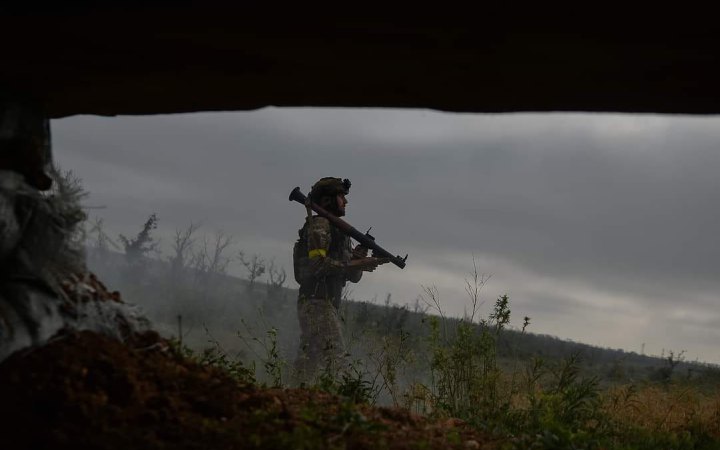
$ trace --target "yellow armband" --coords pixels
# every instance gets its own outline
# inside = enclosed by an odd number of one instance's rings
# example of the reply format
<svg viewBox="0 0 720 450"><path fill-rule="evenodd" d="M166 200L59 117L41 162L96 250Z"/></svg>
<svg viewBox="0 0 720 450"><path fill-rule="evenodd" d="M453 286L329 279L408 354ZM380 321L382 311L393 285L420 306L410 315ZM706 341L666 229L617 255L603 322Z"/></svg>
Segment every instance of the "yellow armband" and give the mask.
<svg viewBox="0 0 720 450"><path fill-rule="evenodd" d="M309 251L309 258L311 259L315 258L319 256L326 257L327 253L328 252L324 249L315 249Z"/></svg>

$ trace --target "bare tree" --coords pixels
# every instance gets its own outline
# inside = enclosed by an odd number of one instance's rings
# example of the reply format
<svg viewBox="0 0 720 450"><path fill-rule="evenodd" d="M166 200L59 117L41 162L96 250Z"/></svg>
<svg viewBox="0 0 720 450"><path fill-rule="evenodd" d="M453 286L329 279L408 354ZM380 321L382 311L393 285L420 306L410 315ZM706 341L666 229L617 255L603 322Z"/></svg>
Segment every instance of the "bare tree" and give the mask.
<svg viewBox="0 0 720 450"><path fill-rule="evenodd" d="M232 237L219 231L215 236L214 241L212 244L210 253L207 250L207 241L205 241L204 245L206 249L205 253L210 255L209 262L209 272L212 274L224 274L226 271L228 266L232 259L223 255L228 246L232 245Z"/></svg>
<svg viewBox="0 0 720 450"><path fill-rule="evenodd" d="M280 300L279 295L282 291L285 282L287 277L286 271L283 267L277 268L274 259L271 260L267 268L269 279L266 283L267 285L267 294L269 299L276 300Z"/></svg>
<svg viewBox="0 0 720 450"><path fill-rule="evenodd" d="M667 355L665 354L665 350L663 349L661 357L667 362L667 365L659 369L659 373L661 381L665 382L669 382L672 378L673 373L678 365L685 361L685 356L686 351L682 349L679 353L672 350L669 350Z"/></svg>
<svg viewBox="0 0 720 450"><path fill-rule="evenodd" d="M194 247L195 241L194 233L199 229L199 224L191 223L186 229L182 230L176 229L173 240L172 247L174 254L169 260L170 266L171 281L174 283L180 280L186 269L190 263L191 253Z"/></svg>
<svg viewBox="0 0 720 450"><path fill-rule="evenodd" d="M228 266L231 261L230 257L225 256L226 249L232 244L232 236L221 231L216 233L213 239L209 240L207 236L203 237L202 246L199 251L194 254L192 265L196 272L196 275L200 281L204 289L207 289L212 281L219 275L225 274Z"/></svg>
<svg viewBox="0 0 720 450"><path fill-rule="evenodd" d="M243 250L238 252L238 259L248 272L248 292L253 292L255 281L266 272L266 265L265 260L255 253L251 257L247 258Z"/></svg>

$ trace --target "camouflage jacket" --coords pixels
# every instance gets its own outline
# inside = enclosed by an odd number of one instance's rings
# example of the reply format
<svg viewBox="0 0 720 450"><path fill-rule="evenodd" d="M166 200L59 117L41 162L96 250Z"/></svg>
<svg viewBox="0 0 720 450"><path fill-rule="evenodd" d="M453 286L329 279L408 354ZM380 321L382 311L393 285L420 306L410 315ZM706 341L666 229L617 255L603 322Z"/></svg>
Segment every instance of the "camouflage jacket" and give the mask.
<svg viewBox="0 0 720 450"><path fill-rule="evenodd" d="M299 231L299 238L295 245L294 252L294 265L296 281L300 284L300 296L330 299L335 306L339 307L342 291L347 281L358 282L362 275L362 271L349 269L345 266L353 259L353 251L350 238L342 233L325 218L313 215Z"/></svg>

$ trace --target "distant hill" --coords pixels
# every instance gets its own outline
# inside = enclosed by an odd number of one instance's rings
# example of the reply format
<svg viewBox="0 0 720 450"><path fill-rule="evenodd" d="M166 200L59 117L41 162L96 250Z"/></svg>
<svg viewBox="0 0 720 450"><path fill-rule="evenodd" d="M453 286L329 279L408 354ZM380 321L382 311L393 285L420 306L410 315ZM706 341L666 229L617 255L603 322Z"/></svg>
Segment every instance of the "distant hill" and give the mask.
<svg viewBox="0 0 720 450"><path fill-rule="evenodd" d="M173 274L169 262L149 258L139 267L130 267L123 254L106 251L102 260L91 253L88 258L90 267L110 288L119 290L126 301L139 305L161 334L167 337L182 337L183 343L198 350L208 346L219 346L230 355L260 361L269 339L268 331L276 328L278 349L288 371L295 356L299 333L295 308L297 289L272 285L263 279L251 285L248 280L220 273L200 274L191 269L185 269L180 276ZM649 356L617 349L602 348L553 336L506 328L500 335L497 349L502 365L525 365L537 357L549 363L555 363L578 354L584 374L598 377L604 385L617 382L686 378L715 381L720 379L718 366L683 360L682 355ZM348 349L359 359L365 359L385 337L398 337L401 331L406 334L402 350L413 355L415 367L408 371L418 374L419 367L427 357L428 321L430 316L422 305L394 305L388 297L383 305L349 299L343 302L341 310ZM444 328L451 334L461 319L448 317ZM287 282L294 284L290 275Z"/></svg>

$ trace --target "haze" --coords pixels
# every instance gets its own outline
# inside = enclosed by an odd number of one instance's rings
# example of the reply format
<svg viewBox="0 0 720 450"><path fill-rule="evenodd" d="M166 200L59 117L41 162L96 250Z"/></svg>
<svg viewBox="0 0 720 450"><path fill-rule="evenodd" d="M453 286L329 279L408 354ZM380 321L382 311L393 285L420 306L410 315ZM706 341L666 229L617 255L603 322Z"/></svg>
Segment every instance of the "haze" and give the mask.
<svg viewBox="0 0 720 450"><path fill-rule="evenodd" d="M207 234L220 230L235 236L235 248L264 256L292 271L291 248L304 217L304 209L286 198L295 185L307 192L315 180L326 175L352 179L347 220L361 231L371 227L378 242L393 253L409 255L406 270L388 264L352 286L354 299L383 301L390 292L395 303L414 303L424 286L437 286L446 312L461 316L468 304L464 286L475 261L480 274L492 275L483 291L484 315L500 293L510 295L514 325L521 326L523 315L533 318L529 331L615 348L658 355L664 350L687 350L687 357L720 364L718 294L720 290L720 211L720 119L712 117L586 114L452 114L419 110L357 109L270 109L248 112L105 118L81 116L53 121L54 158L61 168L75 171L91 195L87 201L91 217L102 217L110 234L134 235L152 212L158 213L158 233L167 249L174 230L199 221ZM242 275L239 263L230 271Z"/></svg>

